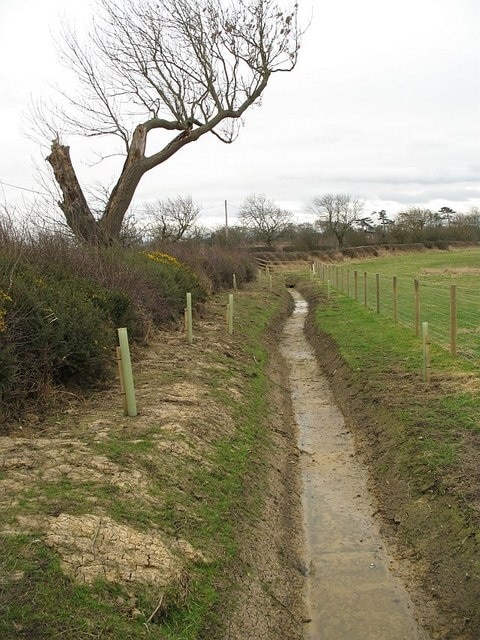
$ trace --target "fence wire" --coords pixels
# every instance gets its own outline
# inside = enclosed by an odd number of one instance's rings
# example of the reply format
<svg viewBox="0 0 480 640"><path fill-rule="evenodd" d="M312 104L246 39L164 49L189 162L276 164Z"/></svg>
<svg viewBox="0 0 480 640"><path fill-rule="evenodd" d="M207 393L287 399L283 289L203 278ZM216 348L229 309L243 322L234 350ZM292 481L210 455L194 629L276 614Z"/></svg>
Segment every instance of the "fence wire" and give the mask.
<svg viewBox="0 0 480 640"><path fill-rule="evenodd" d="M432 283L428 281L399 276L392 277L343 267L329 264L315 263L313 274L324 282L329 282L332 289L339 291L376 312L411 329L420 336L422 322L428 322L430 336L431 340L457 356L476 362L480 361L480 291L466 286Z"/></svg>

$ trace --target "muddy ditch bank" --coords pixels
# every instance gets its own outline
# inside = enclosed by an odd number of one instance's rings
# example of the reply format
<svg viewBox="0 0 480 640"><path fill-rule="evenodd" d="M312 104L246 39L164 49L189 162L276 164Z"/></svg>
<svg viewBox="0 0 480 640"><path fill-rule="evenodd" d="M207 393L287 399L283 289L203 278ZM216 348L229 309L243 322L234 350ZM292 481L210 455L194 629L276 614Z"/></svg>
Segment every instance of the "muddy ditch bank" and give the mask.
<svg viewBox="0 0 480 640"><path fill-rule="evenodd" d="M397 459L396 438L403 428L389 409L388 399L378 390L374 396L368 391L369 386L358 372L351 371L341 354L338 345L316 325L315 310L325 300L319 290L308 283L300 281L296 285L309 303L306 332L348 425L354 434L356 453L369 469L369 487L378 502L377 516L382 534L397 561L398 573L407 587L422 621L432 640L478 640L480 636L480 577L476 572L478 565L478 528L470 520L461 495L446 494L433 485L418 486L418 479L411 478ZM395 392L402 395L401 380ZM405 389L405 397L410 390Z"/></svg>

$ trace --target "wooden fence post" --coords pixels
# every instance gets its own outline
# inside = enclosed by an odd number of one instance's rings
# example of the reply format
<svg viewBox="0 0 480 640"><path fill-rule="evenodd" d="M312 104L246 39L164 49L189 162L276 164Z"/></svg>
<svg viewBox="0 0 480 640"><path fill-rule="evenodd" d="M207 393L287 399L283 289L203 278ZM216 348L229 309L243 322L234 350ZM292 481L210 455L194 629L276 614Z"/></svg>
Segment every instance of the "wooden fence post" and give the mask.
<svg viewBox="0 0 480 640"><path fill-rule="evenodd" d="M398 323L398 296L397 277L393 275L393 320L395 324Z"/></svg>
<svg viewBox="0 0 480 640"><path fill-rule="evenodd" d="M234 292L237 292L237 283L236 274L233 274L233 286Z"/></svg>
<svg viewBox="0 0 480 640"><path fill-rule="evenodd" d="M451 355L456 356L457 352L457 306L456 285L451 285L450 290L450 351Z"/></svg>
<svg viewBox="0 0 480 640"><path fill-rule="evenodd" d="M430 356L430 341L428 327L428 322L423 322L422 325L423 349L423 377L424 381L429 385L431 377Z"/></svg>
<svg viewBox="0 0 480 640"><path fill-rule="evenodd" d="M354 273L354 298L357 303L358 301L358 271L355 270Z"/></svg>
<svg viewBox="0 0 480 640"><path fill-rule="evenodd" d="M415 318L414 316L415 333L417 337L420 335L420 293L419 289L420 289L419 281L415 278L414 283L415 309L414 310Z"/></svg>
<svg viewBox="0 0 480 640"><path fill-rule="evenodd" d="M227 308L227 320L228 332L231 336L233 333L233 328L234 306L234 298L233 294L229 294L229 300Z"/></svg>
<svg viewBox="0 0 480 640"><path fill-rule="evenodd" d="M193 344L193 335L192 304L192 296L191 292L186 294L187 306L186 320L187 328L187 340L189 344Z"/></svg>
<svg viewBox="0 0 480 640"><path fill-rule="evenodd" d="M368 275L367 272L364 272L364 304L367 308L368 304L368 288L367 279Z"/></svg>
<svg viewBox="0 0 480 640"><path fill-rule="evenodd" d="M376 276L376 313L380 315L380 274L377 273Z"/></svg>

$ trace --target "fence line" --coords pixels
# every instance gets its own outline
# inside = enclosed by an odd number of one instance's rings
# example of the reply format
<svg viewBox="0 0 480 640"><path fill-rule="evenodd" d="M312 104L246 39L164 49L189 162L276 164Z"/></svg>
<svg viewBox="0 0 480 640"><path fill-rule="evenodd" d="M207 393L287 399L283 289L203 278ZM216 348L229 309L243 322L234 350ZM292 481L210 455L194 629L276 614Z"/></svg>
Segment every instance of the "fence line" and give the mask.
<svg viewBox="0 0 480 640"><path fill-rule="evenodd" d="M391 318L394 322L411 328L420 338L423 322L428 322L429 339L456 355L476 362L480 360L480 289L462 288L457 284L434 284L407 277L397 276L385 276L381 274L349 269L341 266L316 262L313 272L324 283L329 283L330 290L335 289L377 313Z"/></svg>

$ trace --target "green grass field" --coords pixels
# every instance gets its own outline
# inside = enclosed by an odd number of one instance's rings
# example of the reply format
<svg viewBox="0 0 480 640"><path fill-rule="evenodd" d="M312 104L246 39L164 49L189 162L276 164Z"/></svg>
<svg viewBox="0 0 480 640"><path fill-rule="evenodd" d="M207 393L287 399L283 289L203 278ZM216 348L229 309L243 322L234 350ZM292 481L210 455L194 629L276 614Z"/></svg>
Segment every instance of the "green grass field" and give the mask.
<svg viewBox="0 0 480 640"><path fill-rule="evenodd" d="M458 355L476 362L480 359L480 248L467 249L443 251L437 250L405 254L392 254L368 260L353 260L341 265L330 265L323 272L324 278L330 280L332 288L344 293L383 315L394 319L394 277L396 278L398 322L416 331L422 322L428 322L431 339L448 350L451 343L451 285L456 286L456 351ZM414 280L419 282L418 294L420 311L417 323L415 314L416 300ZM377 273L378 277L378 298L377 293Z"/></svg>

